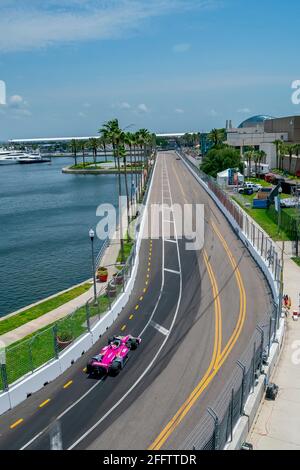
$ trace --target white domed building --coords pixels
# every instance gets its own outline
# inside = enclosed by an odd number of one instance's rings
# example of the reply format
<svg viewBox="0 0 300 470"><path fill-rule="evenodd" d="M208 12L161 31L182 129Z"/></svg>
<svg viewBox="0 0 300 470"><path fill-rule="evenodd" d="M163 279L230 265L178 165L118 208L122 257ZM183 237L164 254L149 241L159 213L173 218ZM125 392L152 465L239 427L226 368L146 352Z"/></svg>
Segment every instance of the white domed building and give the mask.
<svg viewBox="0 0 300 470"><path fill-rule="evenodd" d="M276 167L276 148L273 141L280 140L288 142L289 138L289 133L285 131L281 132L278 131L274 132L268 132L267 129L272 129L272 125L266 125L266 123L270 123L277 120L277 119L267 115L256 115L245 120L236 128L227 129L227 143L232 146L240 150L242 155L244 151L244 147L251 146L258 150L263 150L267 155L265 163L271 169Z"/></svg>

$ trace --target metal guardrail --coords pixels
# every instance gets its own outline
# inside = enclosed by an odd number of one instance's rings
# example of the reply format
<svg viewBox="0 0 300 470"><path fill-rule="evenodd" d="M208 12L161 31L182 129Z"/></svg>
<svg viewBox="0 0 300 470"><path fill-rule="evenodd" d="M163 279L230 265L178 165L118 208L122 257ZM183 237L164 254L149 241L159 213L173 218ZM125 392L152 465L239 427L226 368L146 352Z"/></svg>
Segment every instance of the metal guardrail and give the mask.
<svg viewBox="0 0 300 470"><path fill-rule="evenodd" d="M254 392L258 377L263 373L263 366L269 357L272 343L276 341L276 332L279 325L278 319L279 308L281 308L281 296L277 304L277 298L271 309L264 316L264 320L258 324L255 331L239 361L238 361L223 393L218 400L209 407L201 420L183 444L181 449L208 450L216 450L223 449L233 438L233 429L244 412L245 404L250 394ZM205 174L190 162L182 152L177 152L215 195L236 221L245 236L265 262L273 276L279 292L282 270L281 262L272 239L266 236L243 211L239 209L225 192L218 185L215 179Z"/></svg>

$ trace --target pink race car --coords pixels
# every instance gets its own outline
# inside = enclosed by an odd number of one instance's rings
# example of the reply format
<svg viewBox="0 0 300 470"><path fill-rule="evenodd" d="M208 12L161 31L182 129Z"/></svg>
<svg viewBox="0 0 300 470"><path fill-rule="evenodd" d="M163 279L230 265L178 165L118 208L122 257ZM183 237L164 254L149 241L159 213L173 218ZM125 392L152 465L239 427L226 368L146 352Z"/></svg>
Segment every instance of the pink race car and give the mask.
<svg viewBox="0 0 300 470"><path fill-rule="evenodd" d="M100 376L107 375L117 375L127 362L130 350L135 350L141 342L141 338L136 338L130 335L125 336L114 336L113 338L109 338L108 342L108 346L103 347L99 355L95 356L88 362L86 370L88 374L95 374Z"/></svg>

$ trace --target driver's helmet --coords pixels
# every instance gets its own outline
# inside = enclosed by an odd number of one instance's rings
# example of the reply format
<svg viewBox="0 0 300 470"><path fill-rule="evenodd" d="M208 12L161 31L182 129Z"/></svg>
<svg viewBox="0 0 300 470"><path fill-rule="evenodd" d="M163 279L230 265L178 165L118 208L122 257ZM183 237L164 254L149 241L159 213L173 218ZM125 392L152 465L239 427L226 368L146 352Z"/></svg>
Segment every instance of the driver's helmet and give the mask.
<svg viewBox="0 0 300 470"><path fill-rule="evenodd" d="M120 344L120 340L117 339L116 341L115 339L111 345L113 349L115 349L119 348Z"/></svg>

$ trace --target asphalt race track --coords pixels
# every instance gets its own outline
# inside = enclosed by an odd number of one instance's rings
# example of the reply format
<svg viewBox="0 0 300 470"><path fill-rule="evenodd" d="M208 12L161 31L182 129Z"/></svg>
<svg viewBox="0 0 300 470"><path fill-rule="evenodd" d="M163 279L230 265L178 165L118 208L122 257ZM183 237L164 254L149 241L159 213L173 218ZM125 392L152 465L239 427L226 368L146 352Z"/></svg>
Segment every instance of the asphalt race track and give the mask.
<svg viewBox="0 0 300 470"><path fill-rule="evenodd" d="M186 250L186 240L178 236L179 229L174 221L174 214L166 208L159 215L159 238L142 239L139 268L136 282L128 304L108 333L102 337L97 345L70 368L66 373L18 406L0 417L0 449L49 449L50 443L49 434L52 424L59 420L64 449L177 449L198 423L206 408L221 394L236 363L254 331L259 320L271 307L271 295L264 277L217 207L173 152L158 153L149 204L204 204L204 247L198 251ZM88 359L107 343L108 335L129 334L142 336L142 342L119 375L100 380L88 377L84 371Z"/></svg>

